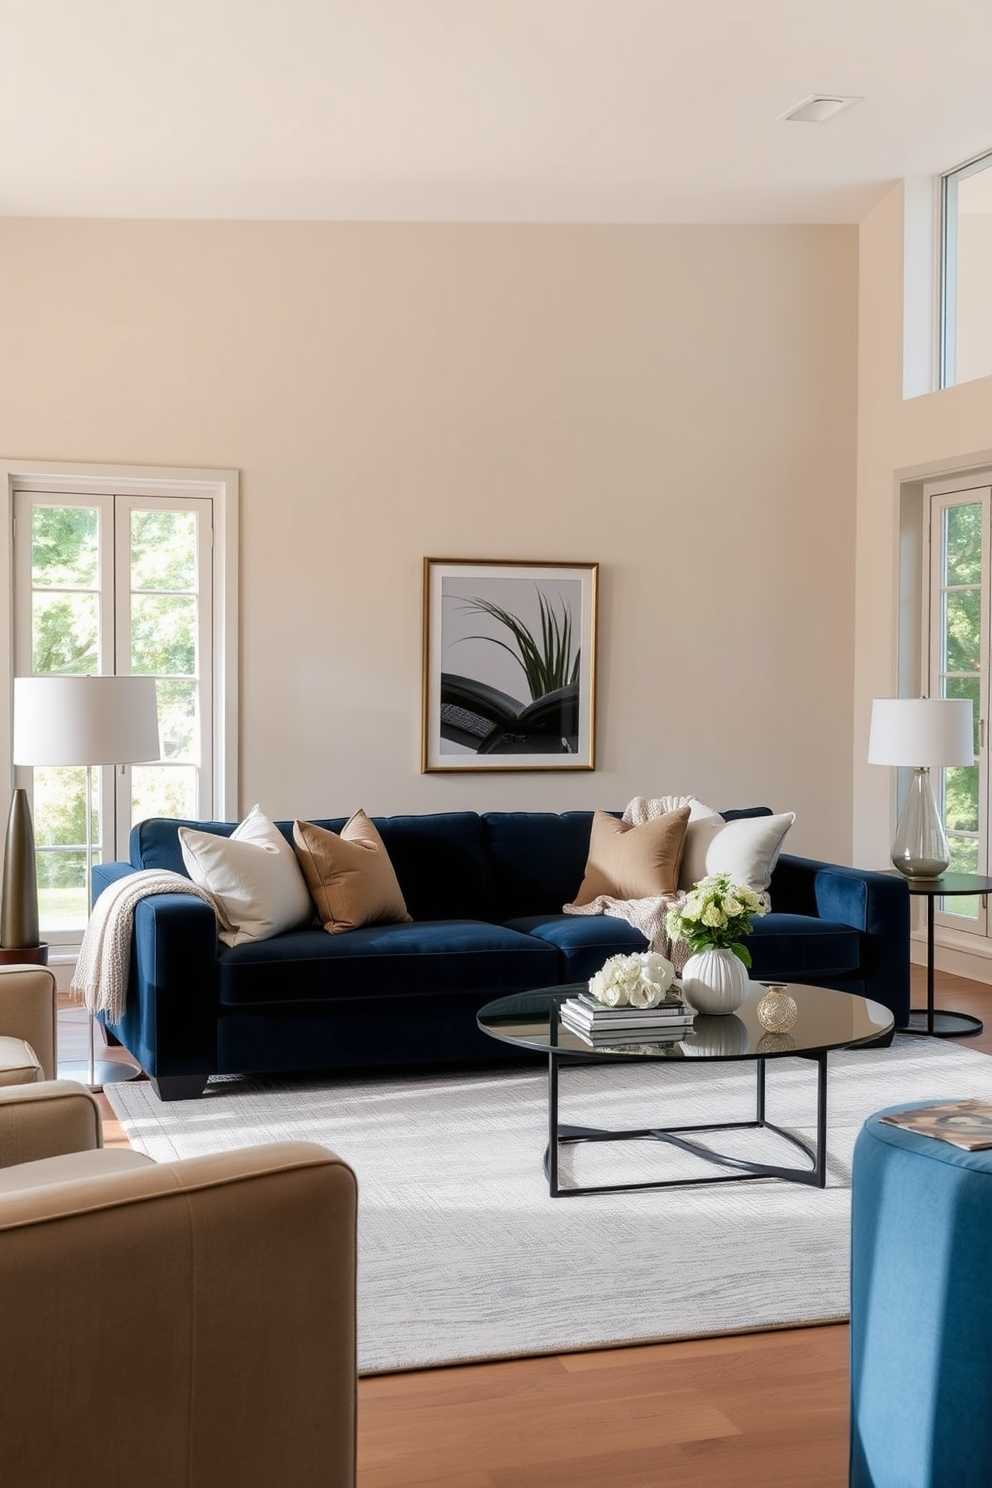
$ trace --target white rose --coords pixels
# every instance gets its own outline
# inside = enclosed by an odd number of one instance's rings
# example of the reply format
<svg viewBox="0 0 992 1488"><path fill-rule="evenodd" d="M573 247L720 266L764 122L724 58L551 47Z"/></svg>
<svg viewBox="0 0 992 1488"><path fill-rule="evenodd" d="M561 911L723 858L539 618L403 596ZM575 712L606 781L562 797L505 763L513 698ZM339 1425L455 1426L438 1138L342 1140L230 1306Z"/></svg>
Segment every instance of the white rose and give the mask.
<svg viewBox="0 0 992 1488"><path fill-rule="evenodd" d="M640 1008L649 1008L656 1005L661 999L661 991L654 983L640 979L630 985L628 989L628 998L631 1005Z"/></svg>
<svg viewBox="0 0 992 1488"><path fill-rule="evenodd" d="M590 995L598 1001L603 1001L604 981L604 973L602 969L589 978L588 987Z"/></svg>
<svg viewBox="0 0 992 1488"><path fill-rule="evenodd" d="M714 904L710 904L704 909L701 919L703 924L715 928L721 927L724 923L724 917L719 909Z"/></svg>
<svg viewBox="0 0 992 1488"><path fill-rule="evenodd" d="M606 983L602 999L605 1005L612 1007L621 1007L627 1004L627 992L622 980L616 978Z"/></svg>
<svg viewBox="0 0 992 1488"><path fill-rule="evenodd" d="M655 951L643 953L644 964L651 981L658 987L662 995L669 989L674 979L674 967L670 960Z"/></svg>
<svg viewBox="0 0 992 1488"><path fill-rule="evenodd" d="M613 957L608 960L601 969L590 981L590 994L604 1005L612 1007L623 1006L626 1001L626 993L624 985L622 967L618 964L625 958Z"/></svg>

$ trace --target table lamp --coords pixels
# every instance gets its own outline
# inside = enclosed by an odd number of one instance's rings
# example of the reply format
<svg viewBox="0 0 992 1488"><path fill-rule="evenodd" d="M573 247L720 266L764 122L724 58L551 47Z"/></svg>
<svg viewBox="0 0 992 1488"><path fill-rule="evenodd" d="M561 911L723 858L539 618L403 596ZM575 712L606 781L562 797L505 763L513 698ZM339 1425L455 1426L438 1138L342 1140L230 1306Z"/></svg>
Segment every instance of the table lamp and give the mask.
<svg viewBox="0 0 992 1488"><path fill-rule="evenodd" d="M873 700L868 755L869 763L914 768L914 776L890 851L894 866L910 879L933 880L945 872L950 861L947 839L930 780L930 768L974 765L973 705L971 699L898 699Z"/></svg>
<svg viewBox="0 0 992 1488"><path fill-rule="evenodd" d="M85 882L87 915L90 909L93 856L93 767L149 762L160 758L156 683L152 677L112 676L46 676L14 678L13 760L16 766L86 766L85 843ZM76 1065L59 1065L58 1078L85 1079L91 1088L136 1077L138 1068L118 1061L102 1061L98 1068L94 1062L93 1011L88 1009L89 1059ZM29 876L36 896L36 865L32 839L31 853L22 853L15 866L17 874ZM5 876L11 872L11 863L6 864Z"/></svg>

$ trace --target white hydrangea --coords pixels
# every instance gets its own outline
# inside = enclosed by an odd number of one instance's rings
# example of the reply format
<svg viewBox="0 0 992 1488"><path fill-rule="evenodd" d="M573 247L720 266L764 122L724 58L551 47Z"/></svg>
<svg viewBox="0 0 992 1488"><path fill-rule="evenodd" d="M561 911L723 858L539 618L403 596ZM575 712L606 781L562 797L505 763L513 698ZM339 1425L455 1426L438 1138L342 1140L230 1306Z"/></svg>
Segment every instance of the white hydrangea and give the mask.
<svg viewBox="0 0 992 1488"><path fill-rule="evenodd" d="M605 1006L611 1007L634 1006L640 1008L653 1007L663 1000L674 979L674 967L668 959L656 952L648 951L626 955L616 955L608 959L588 983L590 995Z"/></svg>

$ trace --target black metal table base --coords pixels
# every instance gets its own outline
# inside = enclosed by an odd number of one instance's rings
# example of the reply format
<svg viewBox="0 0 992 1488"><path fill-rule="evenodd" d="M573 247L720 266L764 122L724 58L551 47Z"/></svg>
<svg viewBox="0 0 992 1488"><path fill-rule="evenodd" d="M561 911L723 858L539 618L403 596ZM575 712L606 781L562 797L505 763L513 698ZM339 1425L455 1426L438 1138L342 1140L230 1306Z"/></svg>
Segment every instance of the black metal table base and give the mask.
<svg viewBox="0 0 992 1488"><path fill-rule="evenodd" d="M939 879L930 884L910 883L910 893L927 898L927 1006L921 1009L911 1009L908 1024L896 1031L934 1037L951 1037L972 1036L982 1031L983 1023L977 1017L951 1010L935 1008L935 910L937 898L942 895L966 892L980 892L968 878L958 874L957 879Z"/></svg>
<svg viewBox="0 0 992 1488"><path fill-rule="evenodd" d="M920 1008L911 1010L909 1023L898 1031L903 1033L918 1034L936 1037L953 1037L972 1036L982 1032L983 1024L981 1020L971 1015L950 1010Z"/></svg>
<svg viewBox="0 0 992 1488"><path fill-rule="evenodd" d="M827 1053L802 1056L817 1064L817 1093L816 1142L814 1147L765 1118L765 1058L756 1059L757 1090L755 1120L672 1127L654 1127L626 1130L612 1130L559 1123L559 1065L574 1062L553 1052L549 1056L549 1140L544 1162L551 1197L561 1197L776 1178L822 1188L826 1181ZM715 1175L610 1184L561 1187L559 1180L560 1146L585 1142L651 1140L667 1143L713 1164L733 1171ZM792 1145L809 1160L809 1167L790 1167L756 1162L719 1153L693 1140L688 1134L742 1130L768 1130Z"/></svg>

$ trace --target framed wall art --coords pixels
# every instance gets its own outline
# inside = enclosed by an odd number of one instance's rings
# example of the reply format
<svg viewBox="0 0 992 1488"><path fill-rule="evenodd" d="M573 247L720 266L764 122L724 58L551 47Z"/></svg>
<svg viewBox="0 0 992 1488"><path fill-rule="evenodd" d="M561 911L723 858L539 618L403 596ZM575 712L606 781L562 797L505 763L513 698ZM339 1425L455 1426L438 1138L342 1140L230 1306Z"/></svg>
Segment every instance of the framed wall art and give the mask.
<svg viewBox="0 0 992 1488"><path fill-rule="evenodd" d="M424 567L423 717L422 771L593 769L595 746L595 683L597 564L426 559Z"/></svg>

